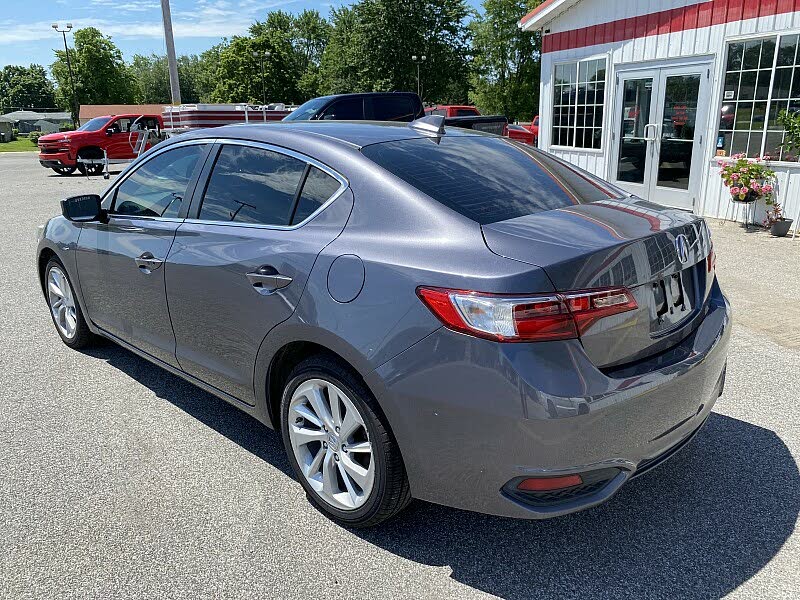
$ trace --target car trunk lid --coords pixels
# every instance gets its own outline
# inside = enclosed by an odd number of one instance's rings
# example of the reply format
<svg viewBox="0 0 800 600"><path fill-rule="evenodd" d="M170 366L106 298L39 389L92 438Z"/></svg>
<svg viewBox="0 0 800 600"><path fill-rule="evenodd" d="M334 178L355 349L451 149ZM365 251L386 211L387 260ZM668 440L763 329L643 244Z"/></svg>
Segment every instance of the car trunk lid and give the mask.
<svg viewBox="0 0 800 600"><path fill-rule="evenodd" d="M494 253L543 268L558 291L568 291L623 286L631 290L638 304L636 310L601 319L580 337L590 359L599 367L609 367L636 361L661 352L678 343L692 331L702 317L713 277L707 260L710 250L710 238L704 220L688 213L669 209L635 198L603 200L535 213L482 226L486 244Z"/></svg>

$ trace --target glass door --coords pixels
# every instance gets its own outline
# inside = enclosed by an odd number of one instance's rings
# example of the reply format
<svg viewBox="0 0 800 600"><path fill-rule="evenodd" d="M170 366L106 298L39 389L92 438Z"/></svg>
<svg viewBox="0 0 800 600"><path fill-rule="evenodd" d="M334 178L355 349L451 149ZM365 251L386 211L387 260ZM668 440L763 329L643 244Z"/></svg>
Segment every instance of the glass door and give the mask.
<svg viewBox="0 0 800 600"><path fill-rule="evenodd" d="M702 167L702 149L708 111L708 80L706 76L707 64L687 67L674 67L631 72L620 76L618 99L619 107L615 153L614 178L620 187L648 200L669 206L692 210L700 182Z"/></svg>

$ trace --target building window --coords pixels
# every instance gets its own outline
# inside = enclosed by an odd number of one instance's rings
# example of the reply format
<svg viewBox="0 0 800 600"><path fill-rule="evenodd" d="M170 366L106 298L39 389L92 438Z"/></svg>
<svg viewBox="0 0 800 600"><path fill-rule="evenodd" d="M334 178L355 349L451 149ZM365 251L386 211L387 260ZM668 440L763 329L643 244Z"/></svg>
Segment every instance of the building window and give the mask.
<svg viewBox="0 0 800 600"><path fill-rule="evenodd" d="M602 58L555 65L554 79L552 133L551 145L581 148L601 149L603 113L605 94L606 72L606 59Z"/></svg>
<svg viewBox="0 0 800 600"><path fill-rule="evenodd" d="M777 120L781 111L800 112L800 58L798 48L800 36L793 34L729 43L717 142L718 153L727 156L743 153L750 157L768 155L774 160L796 161L798 156L785 152L782 148L785 132Z"/></svg>

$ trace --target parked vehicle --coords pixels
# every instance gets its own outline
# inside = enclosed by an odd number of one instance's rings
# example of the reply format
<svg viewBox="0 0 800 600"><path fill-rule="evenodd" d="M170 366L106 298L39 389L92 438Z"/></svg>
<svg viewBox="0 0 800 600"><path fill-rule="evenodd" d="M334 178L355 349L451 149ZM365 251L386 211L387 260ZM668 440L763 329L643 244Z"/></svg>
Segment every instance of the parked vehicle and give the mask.
<svg viewBox="0 0 800 600"><path fill-rule="evenodd" d="M226 400L280 432L293 470L312 503L329 517L350 526L373 526L400 511L413 497L480 512L523 518L545 518L581 510L608 500L626 482L671 457L700 431L723 388L731 323L729 305L716 280L710 235L702 218L638 199L544 152L497 137L443 126L441 117L427 117L405 126L372 123L296 122L199 130L164 142L131 165L105 193L62 200L63 213L40 228L37 256L38 275L57 332L67 346L80 349L101 335Z"/></svg>
<svg viewBox="0 0 800 600"><path fill-rule="evenodd" d="M319 97L308 101L300 106L285 117L283 121L328 120L363 120L409 122L421 117L424 113L421 101L417 94L404 92L372 92L374 93L343 94Z"/></svg>
<svg viewBox="0 0 800 600"><path fill-rule="evenodd" d="M103 169L103 164L82 163L79 159L99 160L106 156L110 160L131 160L137 156L137 150L144 151L156 143L163 125L161 115L150 115L124 114L123 115L103 116L92 119L74 131L60 132L41 136L38 140L40 165L52 169L60 175L70 175L77 169L86 174L99 174ZM142 143L141 148L137 148L137 141Z"/></svg>
<svg viewBox="0 0 800 600"><path fill-rule="evenodd" d="M429 116L432 115L436 115L443 116L447 118L469 116L480 116L481 114L475 106L463 105L437 105L425 108L425 114Z"/></svg>
<svg viewBox="0 0 800 600"><path fill-rule="evenodd" d="M177 135L193 129L216 127L227 125L279 121L291 113L294 107L281 103L273 103L265 105L242 103L220 104L197 103L193 104L169 105L164 106L162 116L165 131L169 135Z"/></svg>
<svg viewBox="0 0 800 600"><path fill-rule="evenodd" d="M534 145L538 145L539 129L539 119L540 119L539 115L536 115L530 125L529 130L533 133L535 137L535 141Z"/></svg>
<svg viewBox="0 0 800 600"><path fill-rule="evenodd" d="M512 137L507 127L508 121L506 117L501 115L489 116L482 115L475 106L464 105L436 105L425 109L426 116L445 116L445 125L450 126L476 130L497 135Z"/></svg>
<svg viewBox="0 0 800 600"><path fill-rule="evenodd" d="M532 132L521 125L513 124L507 124L507 135L508 137L517 141L531 145L535 145L535 136Z"/></svg>

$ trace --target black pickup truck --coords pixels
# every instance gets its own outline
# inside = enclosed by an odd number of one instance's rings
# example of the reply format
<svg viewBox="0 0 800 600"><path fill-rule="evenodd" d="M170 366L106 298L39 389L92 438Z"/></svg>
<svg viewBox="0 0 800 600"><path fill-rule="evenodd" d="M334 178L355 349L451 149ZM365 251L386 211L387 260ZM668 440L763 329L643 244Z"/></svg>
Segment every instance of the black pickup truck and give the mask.
<svg viewBox="0 0 800 600"><path fill-rule="evenodd" d="M343 94L314 98L303 104L284 117L283 121L314 120L364 120L410 122L426 114L419 96L410 92L373 92L369 93ZM507 118L503 116L493 116L472 115L468 116L445 116L445 125L501 135L506 135Z"/></svg>

